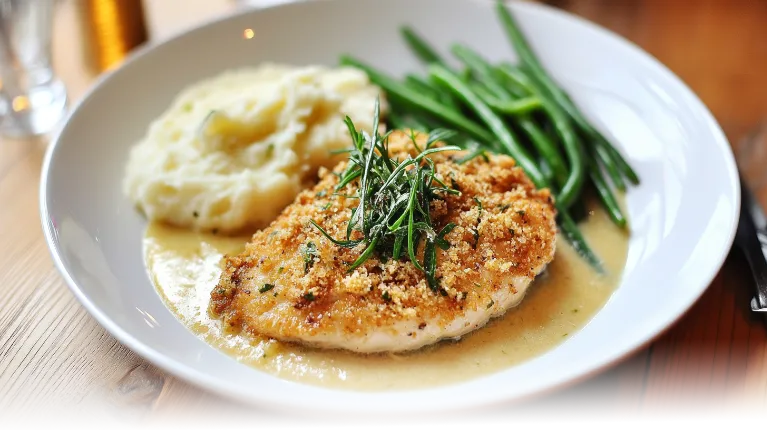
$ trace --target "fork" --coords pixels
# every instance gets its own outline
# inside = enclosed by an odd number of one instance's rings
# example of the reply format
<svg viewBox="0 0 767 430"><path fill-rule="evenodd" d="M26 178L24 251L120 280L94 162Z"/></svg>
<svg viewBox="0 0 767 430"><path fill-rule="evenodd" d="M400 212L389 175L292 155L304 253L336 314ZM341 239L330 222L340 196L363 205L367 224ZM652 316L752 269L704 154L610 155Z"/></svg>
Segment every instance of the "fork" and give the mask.
<svg viewBox="0 0 767 430"><path fill-rule="evenodd" d="M767 123L764 123L747 135L735 149L737 163L740 171L741 203L740 218L736 238L736 244L742 251L749 265L755 286L755 295L751 301L751 311L762 314L767 325L767 259L764 252L767 247L767 217L759 200L753 193L751 187L758 192L765 193L763 187L767 181Z"/></svg>

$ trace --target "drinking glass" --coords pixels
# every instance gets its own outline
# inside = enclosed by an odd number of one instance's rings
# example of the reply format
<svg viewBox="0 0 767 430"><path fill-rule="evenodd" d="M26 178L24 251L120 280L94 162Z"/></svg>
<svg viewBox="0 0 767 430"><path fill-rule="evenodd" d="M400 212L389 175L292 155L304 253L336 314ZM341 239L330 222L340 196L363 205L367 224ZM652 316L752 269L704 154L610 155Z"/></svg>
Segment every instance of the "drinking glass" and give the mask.
<svg viewBox="0 0 767 430"><path fill-rule="evenodd" d="M12 137L27 137L45 134L53 130L60 122L66 111L67 94L63 84L53 71L51 63L51 48L55 0L0 0L0 134Z"/></svg>
<svg viewBox="0 0 767 430"><path fill-rule="evenodd" d="M234 0L238 7L263 8L278 5L288 3L295 0Z"/></svg>

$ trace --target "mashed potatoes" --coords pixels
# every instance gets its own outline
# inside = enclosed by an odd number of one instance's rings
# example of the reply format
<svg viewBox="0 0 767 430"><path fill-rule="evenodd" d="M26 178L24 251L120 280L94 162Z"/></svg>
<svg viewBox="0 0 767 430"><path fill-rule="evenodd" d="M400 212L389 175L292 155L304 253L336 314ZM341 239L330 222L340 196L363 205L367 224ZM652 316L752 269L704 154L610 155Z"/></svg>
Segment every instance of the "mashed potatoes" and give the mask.
<svg viewBox="0 0 767 430"><path fill-rule="evenodd" d="M331 151L351 146L351 141L343 120L347 114L359 129L371 130L375 99L380 95L383 109L385 105L381 91L370 83L364 73L352 68L294 67L282 65L266 65L258 68L231 71L196 84L183 91L164 114L150 125L147 135L131 150L124 185L126 193L149 219L201 230L218 230L224 233L233 233L265 226L280 212L315 175L320 166L332 166L339 158Z"/></svg>

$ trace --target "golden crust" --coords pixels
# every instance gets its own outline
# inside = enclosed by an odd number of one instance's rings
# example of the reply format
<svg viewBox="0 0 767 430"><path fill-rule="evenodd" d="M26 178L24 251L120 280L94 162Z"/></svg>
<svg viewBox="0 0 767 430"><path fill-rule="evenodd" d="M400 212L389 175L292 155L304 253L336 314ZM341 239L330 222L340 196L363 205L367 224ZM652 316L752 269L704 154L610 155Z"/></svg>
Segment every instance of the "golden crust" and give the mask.
<svg viewBox="0 0 767 430"><path fill-rule="evenodd" d="M454 162L463 152L444 152L431 155L441 180L462 192L433 203L430 213L437 230L451 221L457 225L446 237L451 246L447 251L438 250L436 274L441 286L440 293L430 290L423 273L407 259L382 261L374 256L352 272L347 268L359 256L365 245L352 249L340 248L323 236L309 221L314 220L334 238L343 239L352 208L358 200L332 194L339 177L324 169L316 186L301 193L269 227L256 233L241 255L224 257L221 280L211 293L210 311L234 330L286 340L312 341L315 336L365 337L376 331L395 333L402 321L417 321L419 330L431 323L443 328L470 312L501 313L507 309L496 309L493 299L500 289L516 287L501 279L533 279L553 257L556 237L555 211L549 190L537 190L511 157L489 155L487 161L480 156L461 165ZM396 131L390 138L390 153L401 160L415 151L410 136ZM316 246L316 256L308 264L302 251L310 242ZM356 184L350 184L342 194L354 195ZM347 164L342 161L333 172L341 172Z"/></svg>

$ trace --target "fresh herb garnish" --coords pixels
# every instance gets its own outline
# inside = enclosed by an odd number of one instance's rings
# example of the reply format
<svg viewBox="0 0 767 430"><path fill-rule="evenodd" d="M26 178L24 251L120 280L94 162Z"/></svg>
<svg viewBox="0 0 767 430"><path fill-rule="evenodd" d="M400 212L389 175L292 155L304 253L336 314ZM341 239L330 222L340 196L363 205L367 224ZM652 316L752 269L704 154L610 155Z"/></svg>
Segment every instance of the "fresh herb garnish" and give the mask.
<svg viewBox="0 0 767 430"><path fill-rule="evenodd" d="M478 219L480 219L482 215L483 209L483 207L481 201L476 197L473 198L473 199L476 204L477 202L479 214L478 215Z"/></svg>
<svg viewBox="0 0 767 430"><path fill-rule="evenodd" d="M300 252L303 258L304 262L304 270L307 274L309 270L319 257L316 245L311 241L310 241L300 247Z"/></svg>
<svg viewBox="0 0 767 430"><path fill-rule="evenodd" d="M386 301L388 302L391 301L391 297L388 291L386 291L382 294L382 298Z"/></svg>
<svg viewBox="0 0 767 430"><path fill-rule="evenodd" d="M430 134L424 149L419 148L414 133L411 138L419 154L401 161L390 158L388 144L389 133L382 136L378 131L380 104L377 99L373 121L373 135L358 130L348 116L345 121L354 145L349 152L348 167L340 174L336 192L353 182L359 183L356 194L360 203L353 209L343 240L333 239L317 222L311 222L327 238L337 246L351 249L364 244L361 254L349 267L349 271L354 270L375 254L381 257L398 259L406 253L413 265L424 273L431 289L437 292L436 267L436 246L446 250L450 244L443 238L456 226L450 223L437 232L429 214L430 202L447 194L461 194L458 190L449 187L437 177L436 166L427 156L439 152L460 150L455 146L431 147L436 141L449 139L454 133L447 130L434 130ZM423 260L419 262L416 256L417 246L421 239L425 239ZM356 231L359 239L351 239Z"/></svg>
<svg viewBox="0 0 767 430"><path fill-rule="evenodd" d="M259 289L259 293L264 293L269 291L275 288L275 285L267 283L265 285Z"/></svg>
<svg viewBox="0 0 767 430"><path fill-rule="evenodd" d="M313 302L315 299L314 293L312 292L308 292L310 293L306 293L303 297L306 301L311 302Z"/></svg>
<svg viewBox="0 0 767 430"><path fill-rule="evenodd" d="M473 236L474 242L472 246L474 250L478 246L478 242L480 237L479 228L479 223L480 225L483 209L481 201L476 197L472 199L477 203L478 207L478 211L477 224L473 232Z"/></svg>

